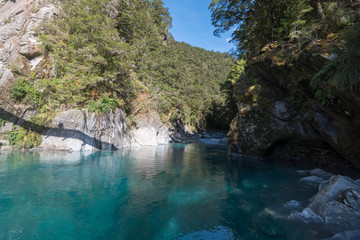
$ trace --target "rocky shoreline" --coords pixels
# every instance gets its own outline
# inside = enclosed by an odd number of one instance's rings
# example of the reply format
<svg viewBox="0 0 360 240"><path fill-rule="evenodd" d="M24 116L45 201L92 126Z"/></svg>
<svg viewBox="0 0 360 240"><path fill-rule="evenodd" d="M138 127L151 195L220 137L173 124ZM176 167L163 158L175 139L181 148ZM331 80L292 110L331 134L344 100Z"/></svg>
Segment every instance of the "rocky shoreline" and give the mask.
<svg viewBox="0 0 360 240"><path fill-rule="evenodd" d="M291 200L283 205L289 212L288 219L294 221L300 221L307 224L321 224L325 228L340 231L332 237L325 240L341 240L360 239L360 179L354 180L345 176L331 174L320 169L314 169L312 170L298 170L297 172L304 177L299 180L299 184L303 187L317 188L318 192L314 196L310 198L308 204L305 206L300 202L296 200Z"/></svg>

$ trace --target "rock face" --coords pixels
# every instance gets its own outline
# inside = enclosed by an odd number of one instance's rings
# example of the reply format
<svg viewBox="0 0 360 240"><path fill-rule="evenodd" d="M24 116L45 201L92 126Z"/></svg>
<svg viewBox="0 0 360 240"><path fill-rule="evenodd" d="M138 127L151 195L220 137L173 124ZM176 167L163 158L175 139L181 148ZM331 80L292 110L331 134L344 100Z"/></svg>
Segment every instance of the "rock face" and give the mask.
<svg viewBox="0 0 360 240"><path fill-rule="evenodd" d="M42 58L41 54L39 34L37 30L46 18L52 18L56 11L55 5L51 1L43 0L17 0L15 1L0 1L0 83L0 87L7 87L14 79L14 72L22 74L29 74L31 70L35 69L37 65L41 62Z"/></svg>
<svg viewBox="0 0 360 240"><path fill-rule="evenodd" d="M145 113L139 114L136 117L138 122L136 128L132 129L130 135L132 140L131 145L133 146L139 145L144 146L149 145L168 144L170 141L169 134L166 128L161 121L160 117L156 111L152 110Z"/></svg>
<svg viewBox="0 0 360 240"><path fill-rule="evenodd" d="M25 106L13 106L0 102L0 120L6 120L5 124L0 124L0 141L3 133L10 131L19 126L36 131L43 135L41 149L73 151L114 150L132 146L167 144L170 140L168 132L162 123L157 112L153 110L144 111L137 114L137 122L135 127L131 128L127 125L126 116L124 112L117 108L114 112L98 114L91 113L86 110L76 110L72 109L58 113L52 120L50 126L46 127L39 126L28 120L36 114L36 110L30 110ZM3 91L14 82L15 75L29 75L33 69L38 75L45 71L52 71L41 67L41 63L45 58L40 47L40 30L43 22L54 17L58 13L53 0L14 0L10 1L0 0L0 100L7 97L1 98ZM2 150L9 148L4 140L0 146Z"/></svg>
<svg viewBox="0 0 360 240"><path fill-rule="evenodd" d="M316 101L314 96L316 90L311 87L310 80L323 66L327 59L323 57L328 50L323 45L332 47L330 42L323 43L318 41L301 52L297 52L296 47L275 45L269 47L258 57L251 60L248 64L244 74L236 83L234 95L238 106L238 114L232 122L228 134L230 152L261 157L271 157L298 160L310 160L316 162L320 165L331 165L335 168L344 165L345 159L360 169L360 100L355 93L339 94L333 99L328 99L323 103ZM282 62L284 58L288 60Z"/></svg>
<svg viewBox="0 0 360 240"><path fill-rule="evenodd" d="M78 110L69 110L58 114L52 121L50 129L44 133L43 140L39 148L55 150L78 151L111 150L116 150L128 147L152 145L164 144L168 144L170 140L166 129L162 123L158 114L154 111L141 114L138 119L137 127L131 129L128 127L125 113L117 108L114 112L98 114L90 113L86 110L82 111Z"/></svg>
<svg viewBox="0 0 360 240"><path fill-rule="evenodd" d="M0 139L4 144L7 140L1 140L1 136L15 128L20 126L42 134L42 142L39 148L45 150L76 151L116 150L128 147L146 146L153 145L168 144L171 140L165 126L163 125L157 112L151 110L140 113L135 127L129 128L125 113L119 109L109 113L91 113L86 110L78 110L72 109L58 113L51 121L50 125L46 127L40 126L31 122L31 118L37 115L36 110L28 108L22 105L15 106L4 103L0 105L0 115L6 122L0 125ZM8 150L10 147L6 146L0 146L0 150Z"/></svg>

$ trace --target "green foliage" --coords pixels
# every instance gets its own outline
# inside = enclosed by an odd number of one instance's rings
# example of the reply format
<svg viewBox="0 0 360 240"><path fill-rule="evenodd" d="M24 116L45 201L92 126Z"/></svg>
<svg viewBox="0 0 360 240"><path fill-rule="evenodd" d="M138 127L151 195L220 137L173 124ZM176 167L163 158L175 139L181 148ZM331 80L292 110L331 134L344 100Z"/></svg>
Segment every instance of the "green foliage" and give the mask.
<svg viewBox="0 0 360 240"><path fill-rule="evenodd" d="M244 73L247 62L246 60L242 58L243 59L239 59L232 67L230 72L228 76L228 81L230 81L232 85L235 85L236 81L240 78L240 76Z"/></svg>
<svg viewBox="0 0 360 240"><path fill-rule="evenodd" d="M345 1L323 0L312 1L310 0L272 0L274 1L262 0L253 1L245 0L232 1L224 0L213 0L209 7L212 12L212 22L216 29L215 34L217 34L234 29L232 41L238 45L238 53L245 53L249 56L254 56L258 54L264 45L272 41L293 41L298 43L300 48L302 44L310 42L326 36L328 33L337 32L345 27L350 26L359 19L360 15L359 7L357 1Z"/></svg>
<svg viewBox="0 0 360 240"><path fill-rule="evenodd" d="M0 127L4 126L8 121L7 120L0 117Z"/></svg>
<svg viewBox="0 0 360 240"><path fill-rule="evenodd" d="M29 149L34 147L38 147L41 144L42 140L41 135L37 133L30 130L27 130L21 127L20 126L17 130L15 129L9 133L8 139L10 144L11 145L19 149Z"/></svg>
<svg viewBox="0 0 360 240"><path fill-rule="evenodd" d="M136 0L132 1L118 0L106 0L102 1L92 0L61 0L62 10L55 20L44 25L45 32L41 34L42 46L48 56L43 63L44 67L54 65L54 70L45 75L32 73L26 78L20 79L11 89L13 98L19 101L26 101L40 108L42 113L59 108L87 107L91 112L109 112L117 107L124 109L128 114L132 114L134 102L140 94L144 93L152 96L151 106L157 108L162 116L174 116L182 118L185 123L194 126L204 126L214 107L220 112L227 109L226 102L229 101L230 86L225 87L226 77L234 60L231 56L222 53L212 52L174 41L169 33L171 19L168 9L164 7L162 0ZM223 114L211 115L211 118L220 118Z"/></svg>
<svg viewBox="0 0 360 240"><path fill-rule="evenodd" d="M115 109L118 105L116 101L108 96L104 96L99 100L90 102L89 106L88 108L90 112L106 112L106 113L110 112Z"/></svg>
<svg viewBox="0 0 360 240"><path fill-rule="evenodd" d="M43 103L43 99L39 90L27 79L23 77L19 78L15 84L11 86L10 90L11 98L16 99L14 100L22 101L41 107Z"/></svg>
<svg viewBox="0 0 360 240"><path fill-rule="evenodd" d="M225 110L227 97L231 92L226 89L221 89L227 80L227 76L234 61L232 57L224 53L210 52L200 48L193 47L185 43L180 43L173 41L168 41L167 45L161 45L155 50L149 53L145 58L145 65L142 61L138 66L138 73L139 79L145 83L153 95L156 95L158 110L161 114L169 116L169 121L174 121L174 119L181 118L185 124L197 127L205 126L215 105L219 109ZM213 118L220 117L220 115L214 115Z"/></svg>
<svg viewBox="0 0 360 240"><path fill-rule="evenodd" d="M320 99L324 99L327 97L332 95L332 91L348 92L357 89L360 83L360 64L359 66L360 58L360 25L358 24L346 30L345 37L342 46L337 46L332 49L333 59L326 63L324 67L314 76L311 82L312 86L316 91L316 95Z"/></svg>

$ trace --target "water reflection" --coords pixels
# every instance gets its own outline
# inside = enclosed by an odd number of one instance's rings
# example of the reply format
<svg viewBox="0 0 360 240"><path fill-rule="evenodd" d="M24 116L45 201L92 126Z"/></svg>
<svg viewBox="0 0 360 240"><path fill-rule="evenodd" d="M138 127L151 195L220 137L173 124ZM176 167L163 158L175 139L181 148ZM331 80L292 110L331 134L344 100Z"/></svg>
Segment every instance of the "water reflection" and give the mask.
<svg viewBox="0 0 360 240"><path fill-rule="evenodd" d="M0 239L247 239L315 239L320 236L330 236L318 226L299 225L288 220L282 204L292 199L305 200L313 195L313 190L298 188L298 177L295 170L274 166L250 159L243 159L239 161L228 161L226 147L219 145L185 144L162 145L155 147L144 147L115 152L70 153L66 152L23 152L0 153Z"/></svg>

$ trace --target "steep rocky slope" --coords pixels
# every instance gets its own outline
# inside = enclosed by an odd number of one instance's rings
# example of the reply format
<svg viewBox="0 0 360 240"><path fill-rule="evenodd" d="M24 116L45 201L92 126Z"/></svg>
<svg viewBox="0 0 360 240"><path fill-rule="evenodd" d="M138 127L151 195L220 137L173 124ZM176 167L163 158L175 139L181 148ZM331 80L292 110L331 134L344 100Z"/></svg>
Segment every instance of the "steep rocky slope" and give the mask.
<svg viewBox="0 0 360 240"><path fill-rule="evenodd" d="M18 75L30 75L30 71L48 71L41 64L44 57L42 49L40 35L43 22L51 20L58 10L53 1L39 0L18 0L14 1L0 1L0 87L1 91L0 114L2 122L0 126L0 137L20 128L33 131L42 136L42 142L39 148L44 149L75 151L98 150L114 150L125 147L147 145L166 144L170 142L170 137L157 112L149 108L140 112L136 126L130 128L125 113L119 109L106 113L91 113L86 109L59 109L52 120L45 126L36 124L31 121L38 113L37 109L23 104L17 104L9 99L7 89L15 82ZM2 140L2 144L8 144L7 140ZM10 149L6 146L2 149Z"/></svg>
<svg viewBox="0 0 360 240"><path fill-rule="evenodd" d="M264 47L262 54L250 61L244 73L237 83L234 94L237 101L238 113L231 125L229 146L231 152L243 154L254 155L261 157L272 157L290 159L297 161L311 160L321 165L337 167L344 164L346 160L360 169L360 103L358 94L354 92L348 93L332 92L331 98L317 94L329 89L314 89L311 85L312 78L332 56L329 53L331 48L337 42L333 39L329 39L310 44L306 49L299 51L296 45L291 44L285 45L274 43Z"/></svg>

